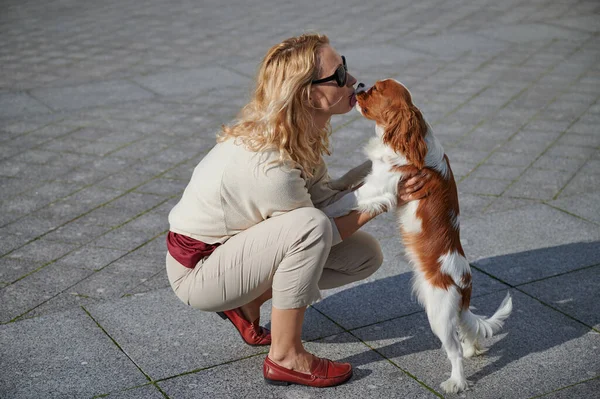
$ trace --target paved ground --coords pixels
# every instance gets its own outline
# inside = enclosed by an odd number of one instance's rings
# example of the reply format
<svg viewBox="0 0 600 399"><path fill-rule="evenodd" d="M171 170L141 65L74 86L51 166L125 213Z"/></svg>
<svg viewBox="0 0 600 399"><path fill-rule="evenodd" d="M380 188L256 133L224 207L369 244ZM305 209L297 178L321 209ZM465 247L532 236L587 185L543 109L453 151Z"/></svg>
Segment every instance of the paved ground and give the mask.
<svg viewBox="0 0 600 399"><path fill-rule="evenodd" d="M268 48L282 39L312 29L328 34L359 80L370 83L379 78L396 77L406 84L446 148L458 178L462 213L462 239L475 274L474 305L481 314L490 315L508 290L513 293L515 310L485 356L466 362L466 374L476 385L461 398L592 398L600 392L600 223L600 4L595 0L480 0L389 0L340 2L208 1L111 0L92 2L3 0L0 11L0 398L108 397L113 398L368 397L419 398L442 396L438 385L449 376L450 365L409 290L409 270L390 215L380 217L365 227L380 239L386 258L380 271L363 283L324 293L324 300L308 310L304 333L307 347L319 355L352 362L357 372L348 384L330 390L265 386L260 369L266 350L244 346L231 326L215 316L185 307L171 292L163 269L168 210L176 203L195 165L212 146L217 128L231 119L248 97L256 65ZM333 177L364 160L361 147L373 133L373 126L353 112L333 120L333 154L328 161Z"/></svg>

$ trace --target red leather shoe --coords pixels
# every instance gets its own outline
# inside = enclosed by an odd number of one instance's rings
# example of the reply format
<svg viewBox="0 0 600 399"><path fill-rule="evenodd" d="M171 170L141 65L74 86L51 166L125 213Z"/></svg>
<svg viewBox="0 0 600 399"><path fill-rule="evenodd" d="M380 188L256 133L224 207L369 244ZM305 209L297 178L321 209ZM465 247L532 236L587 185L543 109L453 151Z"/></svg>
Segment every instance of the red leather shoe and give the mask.
<svg viewBox="0 0 600 399"><path fill-rule="evenodd" d="M265 381L269 384L276 385L287 385L294 384L305 385L315 387L329 387L339 385L347 381L351 378L353 373L351 364L347 363L335 362L328 359L320 358L313 356L313 360L310 374L298 372L290 369L285 368L275 363L267 356L263 365L263 373Z"/></svg>
<svg viewBox="0 0 600 399"><path fill-rule="evenodd" d="M216 313L223 319L229 319L238 331L243 340L249 345L253 346L270 345L271 343L271 335L269 330L258 325L258 319L253 323L251 323L245 319L239 308L235 309Z"/></svg>

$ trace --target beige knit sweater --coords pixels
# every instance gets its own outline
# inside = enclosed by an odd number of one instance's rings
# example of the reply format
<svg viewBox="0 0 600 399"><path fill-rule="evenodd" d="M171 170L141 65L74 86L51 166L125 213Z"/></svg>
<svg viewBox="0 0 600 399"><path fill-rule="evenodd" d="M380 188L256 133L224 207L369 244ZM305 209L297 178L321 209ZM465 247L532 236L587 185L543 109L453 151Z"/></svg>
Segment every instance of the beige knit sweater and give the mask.
<svg viewBox="0 0 600 399"><path fill-rule="evenodd" d="M323 160L311 179L304 179L299 169L271 163L280 157L277 151L253 152L231 140L227 140L214 146L196 167L182 197L169 214L170 230L210 244L222 243L234 235L251 227L267 219L301 207L315 207L320 209L336 201L348 192L347 189L368 173L370 165L363 164L348 173L343 184L330 182L327 168ZM333 244L341 243L341 237L332 218Z"/></svg>

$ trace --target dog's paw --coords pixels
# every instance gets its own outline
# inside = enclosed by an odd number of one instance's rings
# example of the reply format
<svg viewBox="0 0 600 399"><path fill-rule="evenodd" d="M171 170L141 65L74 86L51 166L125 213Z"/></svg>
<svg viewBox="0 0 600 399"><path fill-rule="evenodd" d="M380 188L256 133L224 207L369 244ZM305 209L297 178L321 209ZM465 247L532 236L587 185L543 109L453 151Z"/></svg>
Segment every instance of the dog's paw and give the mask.
<svg viewBox="0 0 600 399"><path fill-rule="evenodd" d="M466 379L461 381L450 378L440 384L441 388L447 393L458 393L469 389L469 384L467 380Z"/></svg>
<svg viewBox="0 0 600 399"><path fill-rule="evenodd" d="M481 346L477 343L473 344L469 344L464 342L462 343L463 353L463 357L466 358L471 358L474 356L478 356L483 354L487 352L486 348Z"/></svg>

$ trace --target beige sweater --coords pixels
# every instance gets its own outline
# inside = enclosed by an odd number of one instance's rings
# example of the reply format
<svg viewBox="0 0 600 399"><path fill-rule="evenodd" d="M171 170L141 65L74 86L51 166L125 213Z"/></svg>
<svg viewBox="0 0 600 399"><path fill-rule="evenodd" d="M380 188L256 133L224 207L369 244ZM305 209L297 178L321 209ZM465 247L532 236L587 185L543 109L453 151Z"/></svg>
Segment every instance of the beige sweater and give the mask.
<svg viewBox="0 0 600 399"><path fill-rule="evenodd" d="M283 165L269 163L280 156L277 151L253 152L240 145L235 144L233 140L228 140L214 146L196 167L182 197L169 214L170 230L210 244L224 242L232 236L253 226L267 219L301 207L315 207L320 209L336 201L348 192L346 188L356 183L346 178L341 188L339 182L331 185L326 165L323 160L311 179L304 179L300 170ZM368 172L353 170L347 174L353 181L365 176ZM333 244L341 243L341 237L332 218ZM365 164L354 169L365 168Z"/></svg>

